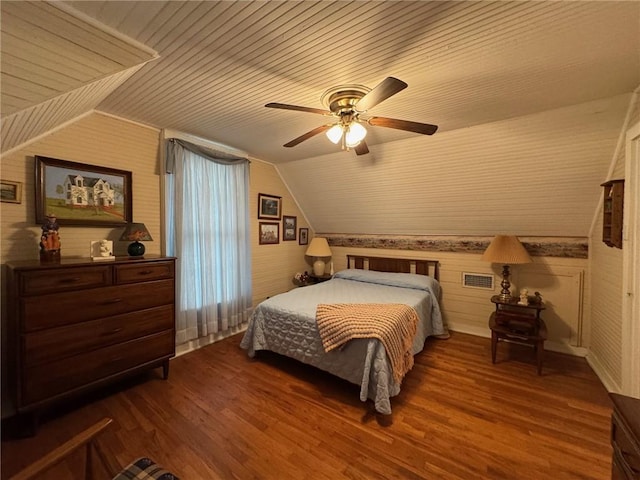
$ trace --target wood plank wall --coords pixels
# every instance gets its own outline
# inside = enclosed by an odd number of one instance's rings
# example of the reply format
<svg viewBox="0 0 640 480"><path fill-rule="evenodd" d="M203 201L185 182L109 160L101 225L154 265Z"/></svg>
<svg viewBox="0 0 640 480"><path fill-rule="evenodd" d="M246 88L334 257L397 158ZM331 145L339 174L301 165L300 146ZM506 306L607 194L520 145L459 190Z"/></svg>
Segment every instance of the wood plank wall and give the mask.
<svg viewBox="0 0 640 480"><path fill-rule="evenodd" d="M160 228L160 179L158 161L159 130L122 120L106 115L94 113L14 152L2 157L2 179L23 182L22 202L18 204L0 203L1 246L0 255L3 263L9 260L38 259L38 244L41 231L35 220L35 169L34 154L87 164L131 171L133 192L133 221L145 223L155 241L145 243L148 253L160 253L162 240ZM90 241L107 238L114 241L115 254L126 254L127 243L118 241L123 228L60 226L62 256L89 256Z"/></svg>
<svg viewBox="0 0 640 480"><path fill-rule="evenodd" d="M591 313L592 338L589 356L590 361L607 386L614 391L620 391L622 384L622 313L623 287L622 283L623 267L623 250L606 246L602 241L602 200L600 202L590 240L590 283L593 294L593 305ZM611 171L611 179L625 178L625 150L624 137L627 132L623 129L621 133L622 140L616 155L612 160ZM640 96L636 96L635 103L629 113L628 127L640 122ZM604 182L610 178L603 178ZM604 195L601 188L600 195Z"/></svg>
<svg viewBox="0 0 640 480"><path fill-rule="evenodd" d="M359 254L380 256L435 259L440 261L440 279L443 291L441 304L446 322L451 330L483 336L489 336L488 319L495 307L490 301L491 296L500 293L500 287L502 267L482 261L479 254L463 253L413 251L332 247L334 266L336 271L346 268L346 254ZM544 347L560 352L584 355L589 341L583 336L585 311L588 306L588 292L585 288L584 278L587 267L587 259L580 259L556 257L533 257L534 264L512 266L511 292L518 292L520 288L526 288L531 292L540 291L547 306L543 316L549 329L549 340ZM463 287L463 273L489 274L494 276L494 290Z"/></svg>
<svg viewBox="0 0 640 480"><path fill-rule="evenodd" d="M145 243L147 252L156 254L161 252L162 237L160 227L160 180L158 162L159 130L100 114L93 113L20 149L2 157L2 178L23 183L21 203L0 203L0 260L2 264L12 260L37 259L39 255L39 241L41 229L35 220L35 154L92 165L103 166L131 171L133 192L133 220L145 223L155 241ZM114 241L114 254L125 255L128 242L118 242L123 228L60 226L61 256L90 256L90 241L106 238ZM6 342L6 293L4 287L1 292L2 304L2 341ZM3 383L2 394L3 416L7 409L6 390ZM7 377L4 370L7 365L4 346L2 352L3 382ZM2 272L3 286L5 271L3 267Z"/></svg>

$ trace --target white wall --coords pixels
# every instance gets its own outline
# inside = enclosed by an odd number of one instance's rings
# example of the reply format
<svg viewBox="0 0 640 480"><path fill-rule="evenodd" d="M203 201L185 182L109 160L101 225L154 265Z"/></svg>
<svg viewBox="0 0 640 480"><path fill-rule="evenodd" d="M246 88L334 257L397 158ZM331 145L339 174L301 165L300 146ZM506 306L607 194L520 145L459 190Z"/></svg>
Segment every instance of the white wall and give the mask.
<svg viewBox="0 0 640 480"><path fill-rule="evenodd" d="M451 330L489 337L488 319L496 306L489 301L491 296L501 292L502 266L493 265L481 260L481 254L469 253L338 247L331 247L336 271L346 268L346 254L361 254L375 256L430 259L440 261L440 280L443 292L441 305L445 321ZM588 304L587 292L584 287L587 259L552 257L533 257L534 263L512 266L511 291L514 295L522 288L527 288L532 293L539 290L547 308L541 315L548 327L549 340L544 347L550 350L579 355L584 355L586 351L583 339L585 309ZM464 287L462 283L463 272L494 275L494 290Z"/></svg>
<svg viewBox="0 0 640 480"><path fill-rule="evenodd" d="M145 223L155 241L144 243L148 253L159 253L162 238L160 224L160 178L158 162L159 130L143 126L95 112L22 148L2 157L2 179L23 182L23 195L21 204L0 203L1 226L0 239L0 258L3 263L10 260L38 259L41 229L35 220L35 168L34 155L44 156L96 166L103 166L132 172L133 204L133 221ZM89 256L90 241L105 238L114 240L115 254L125 254L128 242L118 242L123 228L63 226L60 230L62 256Z"/></svg>
<svg viewBox="0 0 640 480"><path fill-rule="evenodd" d="M590 280L592 295L591 326L591 347L588 359L609 390L618 392L622 390L623 355L622 350L623 320L622 316L623 288L623 253L621 249L606 246L602 241L602 200L596 212L596 220L590 239ZM640 99L636 98L630 109L625 127L621 129L618 147L612 159L608 176L603 178L602 181L625 178L625 147L624 142L626 127L638 123L640 119Z"/></svg>
<svg viewBox="0 0 640 480"><path fill-rule="evenodd" d="M630 95L616 97L499 122L424 136L419 136L370 148L372 155L357 156L352 152L344 152L282 164L278 168L317 232L333 233L423 235L493 235L497 233L511 233L528 236L587 236L600 193L599 186L605 177L621 129Z"/></svg>

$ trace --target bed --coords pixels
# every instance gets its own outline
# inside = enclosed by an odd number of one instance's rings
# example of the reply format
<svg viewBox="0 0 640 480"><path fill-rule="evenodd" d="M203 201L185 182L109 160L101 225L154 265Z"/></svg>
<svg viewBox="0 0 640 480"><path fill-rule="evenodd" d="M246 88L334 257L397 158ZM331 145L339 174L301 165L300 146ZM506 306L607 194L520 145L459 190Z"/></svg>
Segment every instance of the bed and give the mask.
<svg viewBox="0 0 640 480"><path fill-rule="evenodd" d="M401 381L394 372L385 344L379 338L357 338L349 341L340 347L327 352L323 344L316 315L319 306L367 304L391 304L411 307L418 316L414 335L409 346L412 356L421 351L428 336L448 337L448 333L441 316L439 301L441 294L437 261L347 255L348 268L336 273L332 279L318 284L295 289L272 297L259 304L253 312L241 344L251 358L260 350L268 350L313 366L360 386L360 401L371 399L374 403L376 411L382 414L391 414L391 398L400 393Z"/></svg>

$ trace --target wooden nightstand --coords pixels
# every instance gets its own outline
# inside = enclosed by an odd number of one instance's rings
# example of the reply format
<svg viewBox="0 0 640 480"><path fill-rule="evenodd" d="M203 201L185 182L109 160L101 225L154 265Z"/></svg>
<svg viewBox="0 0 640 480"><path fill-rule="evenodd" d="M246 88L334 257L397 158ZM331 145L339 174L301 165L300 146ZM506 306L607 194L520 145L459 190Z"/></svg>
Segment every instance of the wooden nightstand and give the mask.
<svg viewBox="0 0 640 480"><path fill-rule="evenodd" d="M545 309L544 302L521 305L517 303L519 298L504 300L497 295L490 298L496 307L489 320L489 326L491 330L491 343L492 363L495 364L497 347L498 342L502 340L525 345L532 346L536 354L538 375L541 375L544 349L544 342L547 338L547 330L545 322L540 316L540 312Z"/></svg>
<svg viewBox="0 0 640 480"><path fill-rule="evenodd" d="M332 274L326 274L319 276L317 276L312 273L313 274L309 274L310 283L313 284L321 283L331 279L332 278Z"/></svg>

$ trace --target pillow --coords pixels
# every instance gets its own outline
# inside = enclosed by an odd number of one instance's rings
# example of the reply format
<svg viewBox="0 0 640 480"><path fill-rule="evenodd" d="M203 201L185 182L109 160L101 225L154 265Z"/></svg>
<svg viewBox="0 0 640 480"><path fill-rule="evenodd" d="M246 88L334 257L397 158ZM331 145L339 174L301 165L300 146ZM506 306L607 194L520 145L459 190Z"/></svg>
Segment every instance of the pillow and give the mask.
<svg viewBox="0 0 640 480"><path fill-rule="evenodd" d="M370 270L354 269L346 269L336 273L333 278L339 278L363 282L421 290L430 291L439 297L440 291L439 282L430 276L408 273L380 272Z"/></svg>

